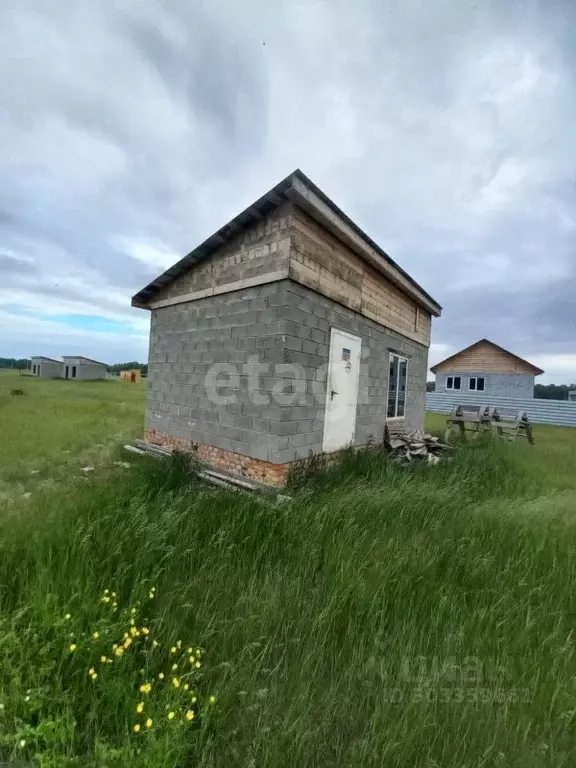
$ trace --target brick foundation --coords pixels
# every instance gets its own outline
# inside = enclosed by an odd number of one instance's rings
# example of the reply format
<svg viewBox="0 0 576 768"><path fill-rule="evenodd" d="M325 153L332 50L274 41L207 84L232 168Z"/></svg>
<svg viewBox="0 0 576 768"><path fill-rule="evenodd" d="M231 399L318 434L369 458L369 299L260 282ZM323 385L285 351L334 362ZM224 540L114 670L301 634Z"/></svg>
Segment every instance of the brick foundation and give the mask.
<svg viewBox="0 0 576 768"><path fill-rule="evenodd" d="M275 486L281 486L285 484L290 464L276 464L212 446L192 442L176 436L168 435L154 429L145 429L144 438L147 442L193 455L214 468L224 470L240 476L244 476L262 483Z"/></svg>

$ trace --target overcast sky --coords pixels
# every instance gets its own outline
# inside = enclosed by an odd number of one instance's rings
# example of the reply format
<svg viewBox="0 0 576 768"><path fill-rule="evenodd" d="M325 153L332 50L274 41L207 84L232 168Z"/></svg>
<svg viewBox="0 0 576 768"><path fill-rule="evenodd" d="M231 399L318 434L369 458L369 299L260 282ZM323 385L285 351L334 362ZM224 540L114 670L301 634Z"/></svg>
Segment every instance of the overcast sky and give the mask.
<svg viewBox="0 0 576 768"><path fill-rule="evenodd" d="M547 370L542 383L576 381L576 56L573 41L576 13L571 0L540 2L441 0L273 0L175 0L136 2L104 0L2 0L0 11L0 356L83 354L110 362L147 358L148 313L130 308L131 295L298 166L444 306L443 318L434 322L430 364L485 336Z"/></svg>

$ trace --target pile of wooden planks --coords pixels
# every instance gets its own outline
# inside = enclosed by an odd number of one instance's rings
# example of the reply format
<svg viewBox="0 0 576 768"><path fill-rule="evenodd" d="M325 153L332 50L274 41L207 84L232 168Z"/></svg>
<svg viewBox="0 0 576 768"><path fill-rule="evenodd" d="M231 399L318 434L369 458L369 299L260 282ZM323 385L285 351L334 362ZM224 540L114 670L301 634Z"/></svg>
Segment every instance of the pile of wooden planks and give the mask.
<svg viewBox="0 0 576 768"><path fill-rule="evenodd" d="M423 432L413 431L405 434L401 433L391 434L386 427L384 437L384 447L398 462L407 464L416 461L422 461L431 464L437 464L445 452L451 448L449 444L441 442L439 438Z"/></svg>

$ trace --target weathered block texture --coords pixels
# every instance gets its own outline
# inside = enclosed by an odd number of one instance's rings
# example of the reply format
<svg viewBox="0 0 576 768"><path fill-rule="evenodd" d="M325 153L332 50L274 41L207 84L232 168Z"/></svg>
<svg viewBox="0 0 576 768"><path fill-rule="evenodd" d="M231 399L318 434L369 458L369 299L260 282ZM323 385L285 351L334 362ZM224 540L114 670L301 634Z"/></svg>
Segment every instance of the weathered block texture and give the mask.
<svg viewBox="0 0 576 768"><path fill-rule="evenodd" d="M474 394L478 399L489 405L490 397L533 398L534 392L535 376L531 374L513 373L492 373L470 370L463 372L457 366L456 370L441 370L436 375L435 392L449 392L457 396L459 392L466 394ZM469 381L471 377L483 377L485 381L484 391L477 392L469 390ZM461 390L447 390L446 385L447 376L459 376L461 380Z"/></svg>
<svg viewBox="0 0 576 768"><path fill-rule="evenodd" d="M155 302L162 302L185 295L211 291L215 289L221 292L228 285L234 286L238 281L259 280L264 283L270 274L281 274L287 278L291 246L291 235L293 219L293 204L285 203L271 214L240 233L211 257L200 262L162 289L155 298Z"/></svg>
<svg viewBox="0 0 576 768"><path fill-rule="evenodd" d="M326 378L331 326L362 337L362 353L355 444L364 445L372 438L381 439L385 423L390 351L397 352L409 359L405 425L410 428L423 426L427 348L291 280L280 281L152 310L146 427L157 433L265 462L282 465L322 450Z"/></svg>

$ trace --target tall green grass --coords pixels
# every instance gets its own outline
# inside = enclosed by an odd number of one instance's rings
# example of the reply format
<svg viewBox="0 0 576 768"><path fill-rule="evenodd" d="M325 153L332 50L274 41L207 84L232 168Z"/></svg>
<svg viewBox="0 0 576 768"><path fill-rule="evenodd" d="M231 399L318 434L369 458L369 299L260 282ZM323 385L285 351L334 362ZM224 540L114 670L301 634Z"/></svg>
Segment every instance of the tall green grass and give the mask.
<svg viewBox="0 0 576 768"><path fill-rule="evenodd" d="M144 463L127 474L34 499L24 512L0 519L0 745L0 756L35 757L42 766L259 766L388 766L462 768L486 766L571 766L576 764L576 667L574 651L574 619L576 615L576 532L570 511L576 501L575 491L527 499L530 481L514 447L477 444L457 451L453 459L434 467L401 468L377 454L345 454L340 464L322 473L300 475L291 502L283 503L207 488L191 478L180 464ZM62 620L67 611L88 633L109 608L100 602L104 589L116 590L121 607L141 602L154 635L169 645L180 638L206 649L195 685L200 703L195 722L169 724L162 712L148 732L133 734L134 702L138 700L139 664L155 665L154 653L116 662L91 686L85 668L72 664ZM157 599L146 602L150 585L157 586ZM41 729L44 722L56 723L48 738Z"/></svg>

